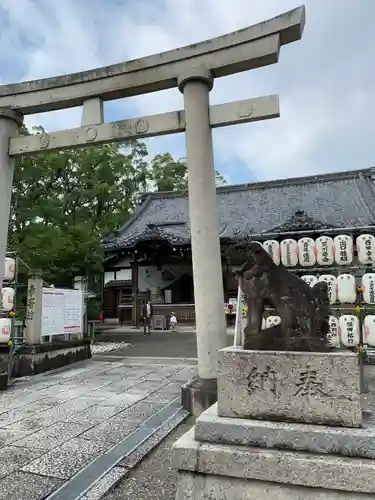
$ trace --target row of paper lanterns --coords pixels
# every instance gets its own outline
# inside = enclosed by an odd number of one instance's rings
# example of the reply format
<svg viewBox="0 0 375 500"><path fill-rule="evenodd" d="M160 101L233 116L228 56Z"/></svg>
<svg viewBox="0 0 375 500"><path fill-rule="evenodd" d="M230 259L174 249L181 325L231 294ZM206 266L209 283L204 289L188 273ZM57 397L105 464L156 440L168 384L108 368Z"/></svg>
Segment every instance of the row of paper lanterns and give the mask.
<svg viewBox="0 0 375 500"><path fill-rule="evenodd" d="M319 278L314 275L305 275L300 277L312 287L319 282L327 282L328 294L331 305L337 302L344 303L355 303L357 296L357 287L355 277L351 274L344 273L336 277L336 276L329 274L322 274ZM366 273L362 275L360 289L362 293L364 303L369 304L375 304L375 273Z"/></svg>
<svg viewBox="0 0 375 500"><path fill-rule="evenodd" d="M315 240L309 237L304 237L298 240L292 239L293 238L282 240L280 244L277 240L268 240L262 243L263 246L277 266L281 264L287 267L294 267L298 265L305 267L310 267L316 265L325 266L329 266L335 263L339 265L348 265L352 264L354 256L354 243L353 236L342 234L333 238L326 236L319 237ZM368 234L364 234L356 238L356 245L359 264L372 265L375 261L375 236Z"/></svg>
<svg viewBox="0 0 375 500"><path fill-rule="evenodd" d="M348 348L358 346L360 339L360 323L357 316L350 314L342 315L338 318L334 316L329 316L329 327L328 340L331 347L338 347L343 346ZM375 315L367 315L364 317L363 328L363 340L364 344L375 347ZM268 328L278 324L282 321L279 316L274 315L262 320L262 329Z"/></svg>
<svg viewBox="0 0 375 500"><path fill-rule="evenodd" d="M14 308L14 302L15 290L10 287L4 287L1 291L1 306L2 310L9 312ZM11 336L12 322L10 318L0 318L0 345L8 342ZM5 260L4 281L9 282L13 281L15 277L16 268L16 264L15 259L6 256Z"/></svg>

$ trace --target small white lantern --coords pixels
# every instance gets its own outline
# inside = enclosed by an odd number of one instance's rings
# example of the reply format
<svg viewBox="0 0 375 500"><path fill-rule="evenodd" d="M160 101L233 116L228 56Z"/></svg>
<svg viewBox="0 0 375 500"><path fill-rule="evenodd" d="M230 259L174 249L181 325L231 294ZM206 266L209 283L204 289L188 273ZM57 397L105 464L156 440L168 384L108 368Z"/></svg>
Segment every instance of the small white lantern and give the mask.
<svg viewBox="0 0 375 500"><path fill-rule="evenodd" d="M356 300L356 288L355 277L350 274L342 274L337 277L337 289L338 301L341 303L354 303Z"/></svg>
<svg viewBox="0 0 375 500"><path fill-rule="evenodd" d="M358 258L359 263L363 264L372 265L375 261L375 237L369 234L365 234L359 236L356 241Z"/></svg>
<svg viewBox="0 0 375 500"><path fill-rule="evenodd" d="M269 327L275 326L281 323L281 319L279 316L273 315L275 316L269 316L266 320L266 328L271 328Z"/></svg>
<svg viewBox="0 0 375 500"><path fill-rule="evenodd" d="M338 265L349 265L352 263L354 250L353 239L350 235L339 235L334 238L334 252L335 260Z"/></svg>
<svg viewBox="0 0 375 500"><path fill-rule="evenodd" d="M14 305L14 298L15 292L13 288L9 287L5 287L3 288L2 289L2 309L6 311L10 311L13 309Z"/></svg>
<svg viewBox="0 0 375 500"><path fill-rule="evenodd" d="M8 342L10 338L11 334L11 319L7 318L0 318L0 344L3 344Z"/></svg>
<svg viewBox="0 0 375 500"><path fill-rule="evenodd" d="M4 280L7 281L13 281L15 277L16 268L16 264L15 259L9 257L5 257L5 265Z"/></svg>
<svg viewBox="0 0 375 500"><path fill-rule="evenodd" d="M318 265L324 266L328 266L333 265L334 261L334 254L333 247L334 243L332 238L327 236L321 236L316 239L316 260Z"/></svg>
<svg viewBox="0 0 375 500"><path fill-rule="evenodd" d="M342 315L339 320L339 332L342 344L347 347L356 347L359 343L359 322L358 317L349 314L347 315Z"/></svg>
<svg viewBox="0 0 375 500"><path fill-rule="evenodd" d="M280 245L278 241L276 240L266 240L263 244L264 249L265 249L272 259L276 266L280 265Z"/></svg>
<svg viewBox="0 0 375 500"><path fill-rule="evenodd" d="M363 299L366 304L375 304L375 273L365 273L362 277Z"/></svg>
<svg viewBox="0 0 375 500"><path fill-rule="evenodd" d="M297 266L298 262L298 245L296 240L292 239L284 239L280 244L280 248L281 260L282 264L286 267L293 267Z"/></svg>
<svg viewBox="0 0 375 500"><path fill-rule="evenodd" d="M316 262L316 252L315 241L311 238L305 237L298 240L298 256L300 265L308 267L314 266Z"/></svg>
<svg viewBox="0 0 375 500"><path fill-rule="evenodd" d="M366 315L364 319L364 343L369 345L370 346L374 347L375 345L375 315Z"/></svg>
<svg viewBox="0 0 375 500"><path fill-rule="evenodd" d="M328 342L331 347L340 347L339 326L339 322L337 318L333 316L329 316L329 331L327 335Z"/></svg>
<svg viewBox="0 0 375 500"><path fill-rule="evenodd" d="M333 304L336 302L337 298L337 280L335 276L326 274L327 275L321 275L318 280L318 282L323 282L327 283L328 293L330 303Z"/></svg>
<svg viewBox="0 0 375 500"><path fill-rule="evenodd" d="M301 276L302 281L303 280L311 287L316 286L314 285L318 282L318 278L314 275L305 275Z"/></svg>

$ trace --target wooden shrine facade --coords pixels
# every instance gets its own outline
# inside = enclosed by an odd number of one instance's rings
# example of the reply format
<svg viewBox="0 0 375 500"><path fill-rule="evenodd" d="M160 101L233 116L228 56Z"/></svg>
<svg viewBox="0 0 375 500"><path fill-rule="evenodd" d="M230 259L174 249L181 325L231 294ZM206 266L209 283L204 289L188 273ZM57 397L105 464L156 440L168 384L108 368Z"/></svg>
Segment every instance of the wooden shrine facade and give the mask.
<svg viewBox="0 0 375 500"><path fill-rule="evenodd" d="M321 236L334 237L341 234L350 235L355 240L360 234L373 234L375 230L375 169L368 169L309 177L218 187L217 194L225 302L226 312L232 312L227 303L236 303L237 285L230 267L225 258L227 247L239 241L250 239L262 242L271 241L280 243L286 240L300 240L304 237L310 237L315 240ZM155 314L165 315L173 311L181 322L194 323L194 301L188 206L188 200L186 191L147 193L130 219L114 234L108 235L103 241L106 255L104 279L104 317L125 323L139 324L141 305L150 298L154 305ZM357 275L372 269L372 265L362 266L355 255L349 265L335 263L319 265L315 260L313 265L300 265L299 261L290 266L291 270L300 275L337 275L350 271Z"/></svg>

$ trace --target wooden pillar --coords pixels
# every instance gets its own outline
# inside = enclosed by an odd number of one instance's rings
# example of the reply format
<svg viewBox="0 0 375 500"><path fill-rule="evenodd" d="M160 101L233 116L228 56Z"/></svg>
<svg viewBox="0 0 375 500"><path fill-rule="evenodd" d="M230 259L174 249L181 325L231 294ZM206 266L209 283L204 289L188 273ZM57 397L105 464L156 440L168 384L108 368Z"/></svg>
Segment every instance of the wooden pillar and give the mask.
<svg viewBox="0 0 375 500"><path fill-rule="evenodd" d="M139 321L138 300L138 263L136 262L132 262L131 267L132 290L132 325L136 327L140 326L139 325Z"/></svg>

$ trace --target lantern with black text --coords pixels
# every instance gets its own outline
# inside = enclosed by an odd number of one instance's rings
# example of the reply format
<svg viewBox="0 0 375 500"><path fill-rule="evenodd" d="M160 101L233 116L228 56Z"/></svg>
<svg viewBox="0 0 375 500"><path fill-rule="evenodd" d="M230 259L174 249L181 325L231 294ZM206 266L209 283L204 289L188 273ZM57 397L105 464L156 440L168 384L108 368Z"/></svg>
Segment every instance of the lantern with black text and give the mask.
<svg viewBox="0 0 375 500"><path fill-rule="evenodd" d="M266 240L263 244L264 249L265 249L272 259L276 266L280 265L280 245L278 241L276 240Z"/></svg>
<svg viewBox="0 0 375 500"><path fill-rule="evenodd" d="M375 261L375 236L368 234L364 234L357 237L356 242L358 258L359 263L363 264L372 265Z"/></svg>
<svg viewBox="0 0 375 500"><path fill-rule="evenodd" d="M353 238L349 235L339 235L334 238L334 252L335 260L338 265L350 265L353 260L353 251L354 253Z"/></svg>
<svg viewBox="0 0 375 500"><path fill-rule="evenodd" d="M280 247L281 263L286 267L295 267L298 263L298 245L296 240L292 239L285 239L280 243Z"/></svg>
<svg viewBox="0 0 375 500"><path fill-rule="evenodd" d="M362 277L362 285L363 301L367 304L375 304L375 273L365 273Z"/></svg>
<svg viewBox="0 0 375 500"><path fill-rule="evenodd" d="M305 267L314 266L316 262L316 252L315 241L311 238L305 237L298 240L298 257L300 265Z"/></svg>
<svg viewBox="0 0 375 500"><path fill-rule="evenodd" d="M359 322L358 317L350 314L342 315L339 319L339 331L342 344L347 347L356 347L359 343Z"/></svg>
<svg viewBox="0 0 375 500"><path fill-rule="evenodd" d="M329 331L327 335L327 339L330 346L333 347L340 347L339 328L339 323L338 319L334 316L330 315L332 316L329 316Z"/></svg>
<svg viewBox="0 0 375 500"><path fill-rule="evenodd" d="M327 275L321 275L318 279L319 282L323 282L327 283L328 293L330 303L333 304L337 301L337 280L335 276L326 274Z"/></svg>
<svg viewBox="0 0 375 500"><path fill-rule="evenodd" d="M316 245L316 261L318 265L324 266L328 266L333 265L334 261L333 243L334 243L332 238L327 236L322 236L317 238L315 243Z"/></svg>

